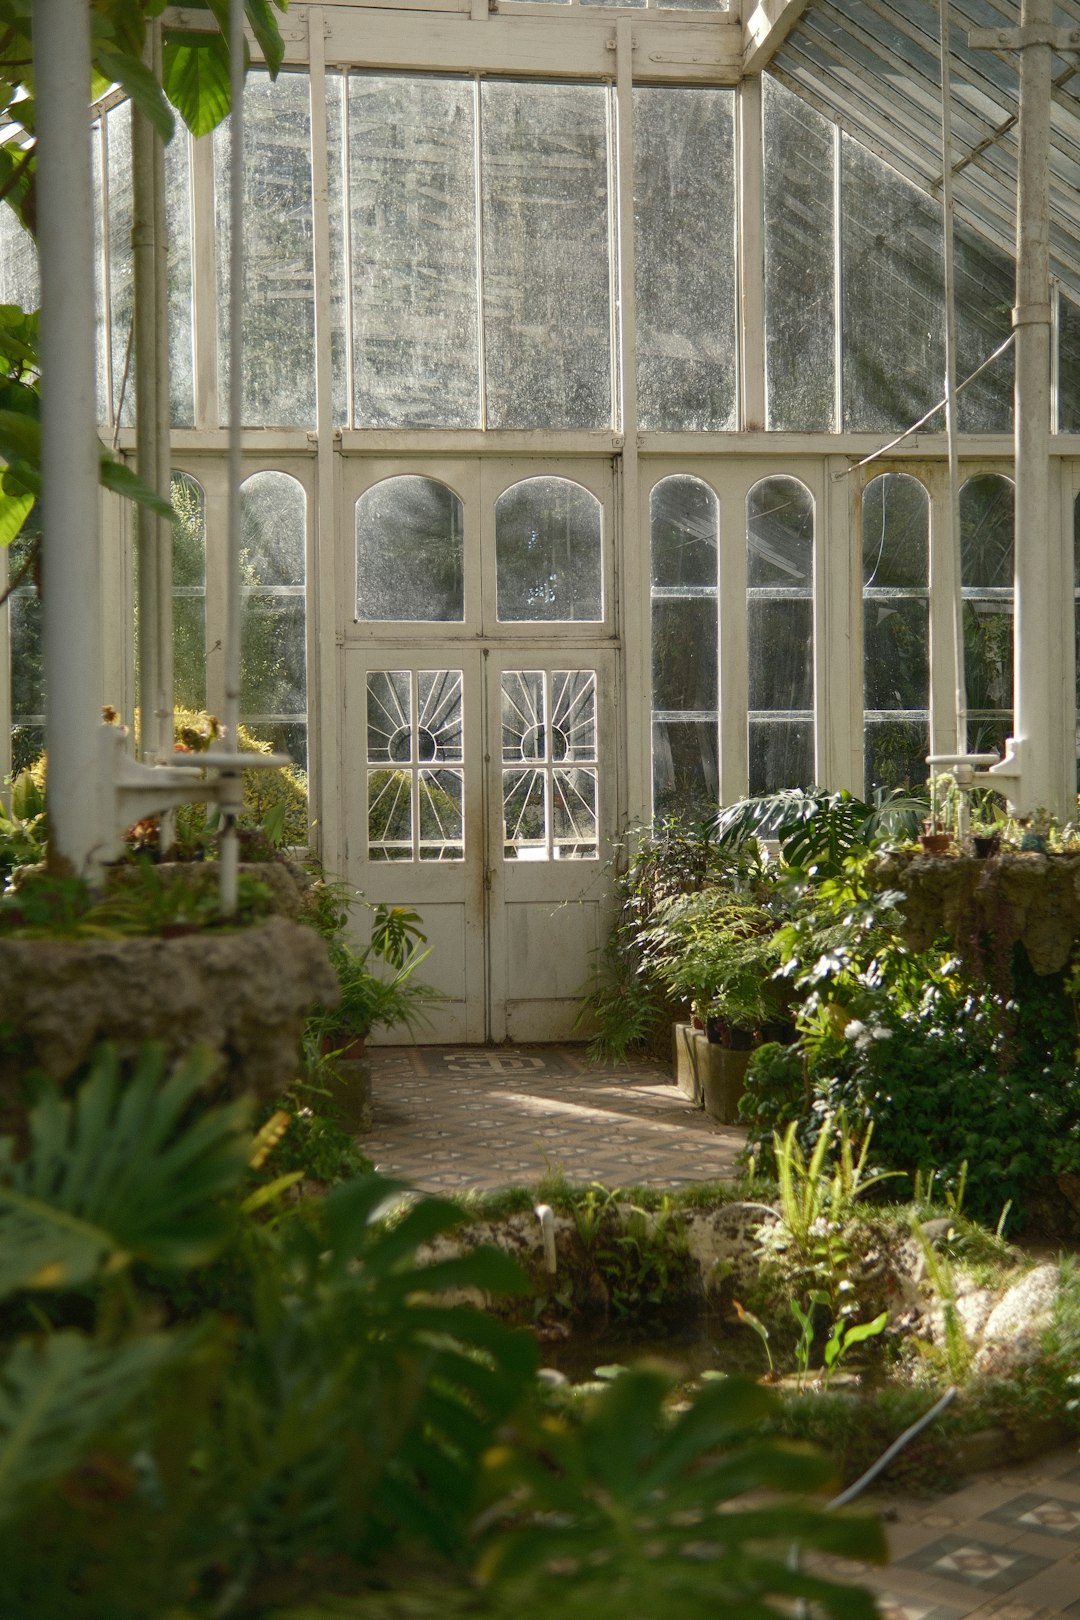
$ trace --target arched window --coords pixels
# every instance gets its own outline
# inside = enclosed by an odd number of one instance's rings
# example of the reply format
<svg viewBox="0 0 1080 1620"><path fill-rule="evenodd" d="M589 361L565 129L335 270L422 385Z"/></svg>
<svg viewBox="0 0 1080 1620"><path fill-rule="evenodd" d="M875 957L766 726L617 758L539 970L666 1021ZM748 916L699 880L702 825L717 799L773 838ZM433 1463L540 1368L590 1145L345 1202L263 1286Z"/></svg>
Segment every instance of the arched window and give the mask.
<svg viewBox="0 0 1080 1620"><path fill-rule="evenodd" d="M920 481L906 474L887 473L874 478L864 491L862 501L864 721L865 791L868 799L875 790L914 786L925 780L929 737L929 496Z"/></svg>
<svg viewBox="0 0 1080 1620"><path fill-rule="evenodd" d="M701 816L717 803L719 788L718 759L719 688L718 683L718 597L719 503L713 490L698 478L678 475L664 479L653 488L650 503L652 636L652 752L653 814L656 819Z"/></svg>
<svg viewBox="0 0 1080 1620"><path fill-rule="evenodd" d="M199 483L187 473L173 471L171 481L171 498L178 520L173 526L173 564L172 568L174 699L176 707L199 711L206 707L206 611L205 522L204 493Z"/></svg>
<svg viewBox="0 0 1080 1620"><path fill-rule="evenodd" d="M808 489L793 476L776 476L760 481L747 495L748 734L749 790L752 795L812 783L814 778L814 691L813 600L814 501Z"/></svg>
<svg viewBox="0 0 1080 1620"><path fill-rule="evenodd" d="M514 485L497 498L495 509L497 592L497 618L499 622L600 622L604 617L602 563L602 506L596 496L574 482L558 477L538 476Z"/></svg>
<svg viewBox="0 0 1080 1620"><path fill-rule="evenodd" d="M969 478L960 491L961 569L967 732L967 747L972 752L1004 751L1004 741L1013 729L1013 573L1014 487L1011 480L999 474L984 474Z"/></svg>
<svg viewBox="0 0 1080 1620"><path fill-rule="evenodd" d="M241 486L242 531L241 566L243 585L241 699L241 720L255 735L290 754L295 764L307 768L305 571L306 497L297 479L275 470L253 474Z"/></svg>
<svg viewBox="0 0 1080 1620"><path fill-rule="evenodd" d="M356 504L357 591L356 615L357 621L461 622L464 618L464 514L461 499L447 486L431 478L410 475L388 478L362 493Z"/></svg>

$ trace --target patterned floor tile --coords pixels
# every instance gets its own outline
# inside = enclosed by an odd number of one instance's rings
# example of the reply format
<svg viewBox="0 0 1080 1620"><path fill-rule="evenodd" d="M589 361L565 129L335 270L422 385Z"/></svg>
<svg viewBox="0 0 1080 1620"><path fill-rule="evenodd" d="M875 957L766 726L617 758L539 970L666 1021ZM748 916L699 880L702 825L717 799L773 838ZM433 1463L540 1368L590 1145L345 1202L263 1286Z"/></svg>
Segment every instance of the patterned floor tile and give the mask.
<svg viewBox="0 0 1080 1620"><path fill-rule="evenodd" d="M981 1515L982 1520L1080 1540L1080 1504L1036 1492L1017 1496L994 1510Z"/></svg>
<svg viewBox="0 0 1080 1620"><path fill-rule="evenodd" d="M897 1596L889 1591L878 1595L878 1604L881 1620L963 1620L968 1611L954 1606L928 1602L921 1599Z"/></svg>
<svg viewBox="0 0 1080 1620"><path fill-rule="evenodd" d="M1054 1560L996 1545L972 1535L961 1534L940 1538L897 1562L897 1567L917 1570L939 1579L975 1585L985 1590L999 1593L1008 1592L1049 1567Z"/></svg>

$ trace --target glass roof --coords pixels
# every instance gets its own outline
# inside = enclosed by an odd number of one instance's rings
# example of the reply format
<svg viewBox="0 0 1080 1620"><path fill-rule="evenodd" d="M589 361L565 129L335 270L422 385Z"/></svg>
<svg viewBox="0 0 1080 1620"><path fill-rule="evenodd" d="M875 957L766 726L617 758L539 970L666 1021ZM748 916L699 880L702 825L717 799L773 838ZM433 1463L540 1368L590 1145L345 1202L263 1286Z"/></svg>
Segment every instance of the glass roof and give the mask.
<svg viewBox="0 0 1080 1620"><path fill-rule="evenodd" d="M942 186L939 8L935 0L904 0L903 13L887 0L810 0L797 25L774 57L769 69L800 95L928 193L940 198ZM971 29L1019 25L1020 0L951 0L954 201L957 214L1008 253L1014 250L1018 104L1018 58L1012 53L970 48ZM1052 272L1076 293L1080 293L1080 51L1054 57L1050 192ZM1080 30L1080 0L1058 0L1054 7L1055 27Z"/></svg>

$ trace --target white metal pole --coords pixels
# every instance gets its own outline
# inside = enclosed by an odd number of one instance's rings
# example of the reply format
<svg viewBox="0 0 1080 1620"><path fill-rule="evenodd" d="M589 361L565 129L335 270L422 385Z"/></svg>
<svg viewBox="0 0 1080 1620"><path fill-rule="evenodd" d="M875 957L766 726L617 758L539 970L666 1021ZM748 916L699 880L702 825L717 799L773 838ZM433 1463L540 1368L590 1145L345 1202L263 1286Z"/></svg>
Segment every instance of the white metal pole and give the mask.
<svg viewBox="0 0 1080 1620"><path fill-rule="evenodd" d="M224 715L227 751L238 752L241 662L241 581L240 577L241 507L240 501L242 394L244 120L243 115L244 62L243 0L230 0L229 37L231 102L230 121L229 208L230 229L229 354L227 590L225 632L225 694ZM236 910L239 854L236 818L243 798L239 767L233 774L222 772L220 863L220 900L226 916Z"/></svg>
<svg viewBox="0 0 1080 1620"><path fill-rule="evenodd" d="M940 61L942 100L942 178L945 318L945 415L948 452L948 491L933 538L939 579L944 570L952 585L949 597L953 606L951 630L954 699L951 713L939 713L931 705L931 752L961 752L970 745L966 732L966 685L963 633L962 576L960 552L961 529L959 495L957 393L957 330L955 297L951 67L951 0L940 0ZM931 672L931 694L936 683Z"/></svg>
<svg viewBox="0 0 1080 1620"><path fill-rule="evenodd" d="M92 189L88 104L91 68L89 4L66 0L35 0L33 22L38 142L37 189L41 295L44 644L51 865L97 878L107 835L101 749L97 746L102 696L102 600L94 355L94 291Z"/></svg>

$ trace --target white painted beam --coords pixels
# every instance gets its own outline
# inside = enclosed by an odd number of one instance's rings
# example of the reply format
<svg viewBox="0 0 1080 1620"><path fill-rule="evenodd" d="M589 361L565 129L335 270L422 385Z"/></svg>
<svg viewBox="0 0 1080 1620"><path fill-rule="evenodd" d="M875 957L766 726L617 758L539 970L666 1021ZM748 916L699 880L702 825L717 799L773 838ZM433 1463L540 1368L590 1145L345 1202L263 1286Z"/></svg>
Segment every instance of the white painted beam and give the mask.
<svg viewBox="0 0 1080 1620"><path fill-rule="evenodd" d="M794 28L808 5L808 0L757 0L744 25L743 36L743 73L748 74L760 72L769 62Z"/></svg>

